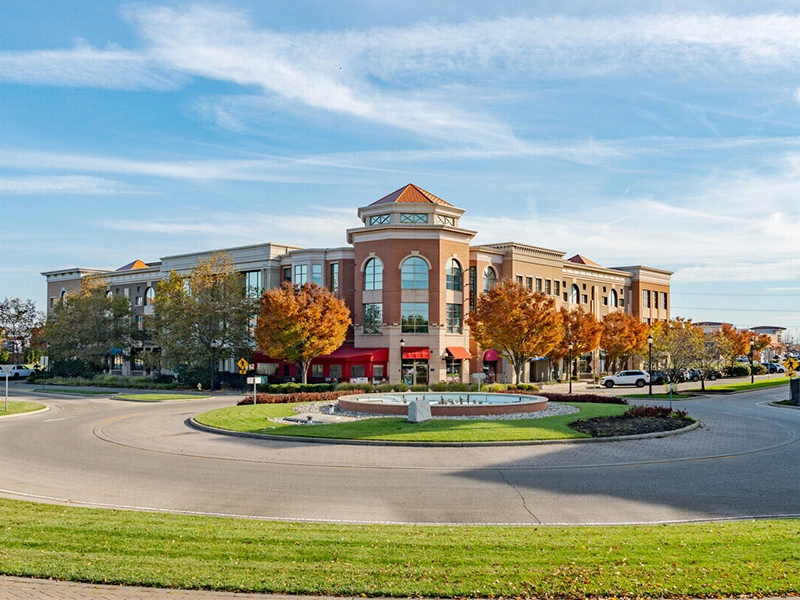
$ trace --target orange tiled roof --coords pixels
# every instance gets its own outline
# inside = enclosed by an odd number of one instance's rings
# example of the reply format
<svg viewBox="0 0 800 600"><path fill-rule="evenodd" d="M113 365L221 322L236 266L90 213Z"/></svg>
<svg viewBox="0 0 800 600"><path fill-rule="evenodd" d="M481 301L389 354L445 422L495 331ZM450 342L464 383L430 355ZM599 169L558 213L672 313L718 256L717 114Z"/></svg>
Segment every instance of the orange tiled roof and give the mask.
<svg viewBox="0 0 800 600"><path fill-rule="evenodd" d="M452 205L427 191L411 183L403 187L382 198L371 204L372 206L377 205L401 202L402 203L431 203L440 204L446 206L452 206Z"/></svg>
<svg viewBox="0 0 800 600"><path fill-rule="evenodd" d="M600 267L601 265L579 254L575 255L567 260L574 263Z"/></svg>
<svg viewBox="0 0 800 600"><path fill-rule="evenodd" d="M117 271L124 271L135 270L139 269L148 268L148 265L142 261L138 259L116 270Z"/></svg>

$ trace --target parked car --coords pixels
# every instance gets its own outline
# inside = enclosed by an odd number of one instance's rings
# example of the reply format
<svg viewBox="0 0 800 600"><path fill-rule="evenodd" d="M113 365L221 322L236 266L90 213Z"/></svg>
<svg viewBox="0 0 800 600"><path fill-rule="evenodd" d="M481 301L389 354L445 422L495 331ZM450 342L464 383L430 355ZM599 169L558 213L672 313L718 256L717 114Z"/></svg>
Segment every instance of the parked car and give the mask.
<svg viewBox="0 0 800 600"><path fill-rule="evenodd" d="M785 367L782 364L769 362L764 362L766 363L762 363L767 369L769 373L785 373L786 371Z"/></svg>
<svg viewBox="0 0 800 600"><path fill-rule="evenodd" d="M660 370L654 370L647 372L651 375L652 383L657 385L667 383L668 381L668 376L664 371Z"/></svg>
<svg viewBox="0 0 800 600"><path fill-rule="evenodd" d="M2 369L2 376L5 376L6 372L10 378L15 379L26 378L32 375L37 371L24 365L1 365L0 369Z"/></svg>
<svg viewBox="0 0 800 600"><path fill-rule="evenodd" d="M615 385L634 385L637 387L644 387L650 380L650 376L646 371L640 370L626 370L610 376L603 377L601 380L601 385L611 389Z"/></svg>

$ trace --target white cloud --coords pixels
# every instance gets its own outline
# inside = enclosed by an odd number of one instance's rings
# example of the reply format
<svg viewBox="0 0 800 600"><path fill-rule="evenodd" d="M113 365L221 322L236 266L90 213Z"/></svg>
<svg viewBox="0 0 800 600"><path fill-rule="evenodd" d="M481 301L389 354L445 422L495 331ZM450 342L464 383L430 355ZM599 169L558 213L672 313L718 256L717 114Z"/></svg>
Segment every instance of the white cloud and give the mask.
<svg viewBox="0 0 800 600"><path fill-rule="evenodd" d="M0 177L0 195L25 195L48 194L111 194L124 193L124 188L117 182L100 178L85 176L30 176L14 178Z"/></svg>

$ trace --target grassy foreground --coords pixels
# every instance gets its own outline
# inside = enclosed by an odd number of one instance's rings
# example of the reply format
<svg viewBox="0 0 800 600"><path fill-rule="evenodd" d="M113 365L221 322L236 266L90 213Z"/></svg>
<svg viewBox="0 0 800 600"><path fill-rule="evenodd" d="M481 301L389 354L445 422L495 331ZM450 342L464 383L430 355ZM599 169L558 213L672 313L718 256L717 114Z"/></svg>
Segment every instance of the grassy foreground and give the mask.
<svg viewBox="0 0 800 600"><path fill-rule="evenodd" d="M453 442L575 439L589 436L570 429L568 424L580 418L584 419L621 414L630 407L623 405L576 403L580 413L536 419L502 420L432 420L421 423L408 423L405 417L365 419L351 422L323 425L291 425L267 421L267 417L275 418L293 415L292 404L264 404L227 407L200 414L194 419L202 424L228 430L243 432L326 438L403 441Z"/></svg>
<svg viewBox="0 0 800 600"><path fill-rule="evenodd" d="M0 417L7 415L19 414L36 411L45 408L45 405L37 403L20 401L8 401L8 411L5 410L5 402L0 398Z"/></svg>
<svg viewBox="0 0 800 600"><path fill-rule="evenodd" d="M0 500L0 572L9 575L146 586L335 595L458 597L535 597L583 598L588 596L679 597L790 595L800 593L800 544L800 520L781 520L625 527L522 527L368 526L273 522L89 509Z"/></svg>

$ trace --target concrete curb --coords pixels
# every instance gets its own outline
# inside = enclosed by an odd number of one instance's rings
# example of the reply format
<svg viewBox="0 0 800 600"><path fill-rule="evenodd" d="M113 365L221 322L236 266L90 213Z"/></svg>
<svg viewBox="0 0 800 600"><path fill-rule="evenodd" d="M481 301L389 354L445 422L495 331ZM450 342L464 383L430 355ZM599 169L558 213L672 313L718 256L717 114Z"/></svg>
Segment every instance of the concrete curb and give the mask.
<svg viewBox="0 0 800 600"><path fill-rule="evenodd" d="M192 417L186 421L191 426L202 431L228 436L302 443L336 444L345 445L372 446L440 447L485 447L542 445L613 442L667 437L688 432L700 427L701 423L697 421L686 427L674 430L627 436L618 436L599 438L582 438L572 439L469 442L412 442L377 440L362 440L323 438L277 435L230 431L205 425L198 422Z"/></svg>
<svg viewBox="0 0 800 600"><path fill-rule="evenodd" d="M44 407L36 410L19 413L4 415L0 415L0 419L10 418L31 415L43 412L49 411L50 407L46 406L42 406Z"/></svg>

